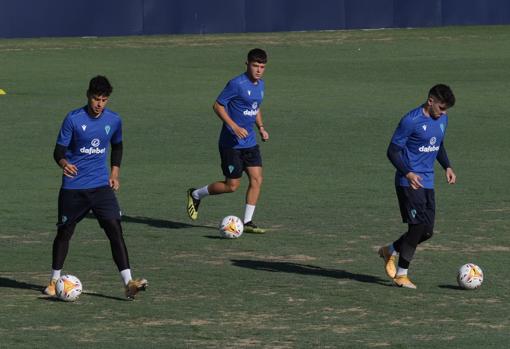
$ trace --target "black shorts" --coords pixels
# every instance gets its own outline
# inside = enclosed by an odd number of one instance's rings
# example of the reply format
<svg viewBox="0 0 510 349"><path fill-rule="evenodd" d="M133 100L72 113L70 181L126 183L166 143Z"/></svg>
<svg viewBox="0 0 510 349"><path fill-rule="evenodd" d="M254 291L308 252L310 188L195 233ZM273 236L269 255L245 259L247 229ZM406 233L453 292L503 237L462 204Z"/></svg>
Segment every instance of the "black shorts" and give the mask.
<svg viewBox="0 0 510 349"><path fill-rule="evenodd" d="M421 188L416 190L409 187L397 186L396 189L402 219L404 223L413 224L424 224L434 226L435 216L435 198L434 189L427 189Z"/></svg>
<svg viewBox="0 0 510 349"><path fill-rule="evenodd" d="M236 179L241 177L244 170L248 167L262 167L262 160L258 144L255 147L239 149L229 148L219 148L221 159L221 166L223 173L226 178Z"/></svg>
<svg viewBox="0 0 510 349"><path fill-rule="evenodd" d="M60 189L58 201L58 221L57 225L72 224L79 223L91 210L98 219L120 219L121 214L119 205L113 190L108 186L90 189Z"/></svg>

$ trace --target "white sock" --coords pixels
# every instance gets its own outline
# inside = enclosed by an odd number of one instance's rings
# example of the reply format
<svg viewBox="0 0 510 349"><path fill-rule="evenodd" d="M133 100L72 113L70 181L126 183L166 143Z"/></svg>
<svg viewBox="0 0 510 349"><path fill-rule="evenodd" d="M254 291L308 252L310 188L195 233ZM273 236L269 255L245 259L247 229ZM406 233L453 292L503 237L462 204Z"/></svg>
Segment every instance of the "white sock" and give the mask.
<svg viewBox="0 0 510 349"><path fill-rule="evenodd" d="M120 272L122 280L126 286L130 280L132 280L131 270L129 269L125 269Z"/></svg>
<svg viewBox="0 0 510 349"><path fill-rule="evenodd" d="M393 245L393 243L389 245L388 244L388 248L391 255L393 256L397 255L397 253Z"/></svg>
<svg viewBox="0 0 510 349"><path fill-rule="evenodd" d="M194 199L200 200L204 197L209 195L208 186L208 185L205 186L196 190L192 192L192 195Z"/></svg>
<svg viewBox="0 0 510 349"><path fill-rule="evenodd" d="M56 280L60 278L61 274L61 270L56 270L52 269L51 278L51 279L55 279Z"/></svg>
<svg viewBox="0 0 510 349"><path fill-rule="evenodd" d="M246 204L244 218L244 223L246 223L252 221L252 219L256 206L254 205Z"/></svg>
<svg viewBox="0 0 510 349"><path fill-rule="evenodd" d="M409 269L403 269L405 268L398 267L397 271L396 276L407 276L408 270Z"/></svg>

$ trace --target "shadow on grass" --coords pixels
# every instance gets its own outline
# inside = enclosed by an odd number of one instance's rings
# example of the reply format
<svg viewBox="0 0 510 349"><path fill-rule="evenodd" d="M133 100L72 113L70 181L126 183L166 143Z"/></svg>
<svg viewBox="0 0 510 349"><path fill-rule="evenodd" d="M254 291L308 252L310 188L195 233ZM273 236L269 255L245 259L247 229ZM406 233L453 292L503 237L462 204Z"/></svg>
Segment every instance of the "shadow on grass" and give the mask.
<svg viewBox="0 0 510 349"><path fill-rule="evenodd" d="M82 295L91 296L109 299L113 300L130 302L131 300L124 298L100 294L98 293L86 291L82 293ZM66 303L66 302L54 296L40 295L42 296L38 297L39 299L52 302L62 302Z"/></svg>
<svg viewBox="0 0 510 349"><path fill-rule="evenodd" d="M4 287L9 288L15 288L22 289L35 290L41 292L44 288L44 286L33 284L17 281L16 280L2 277L0 277L0 288Z"/></svg>
<svg viewBox="0 0 510 349"><path fill-rule="evenodd" d="M217 229L217 227L185 223L167 220L152 218L148 217L134 216L122 215L122 222L141 224L145 224L156 228L177 229L200 228ZM90 213L85 217L91 219L97 219L93 213Z"/></svg>
<svg viewBox="0 0 510 349"><path fill-rule="evenodd" d="M130 302L133 301L126 298L119 297L106 295L100 293L87 291L84 291L82 294L89 296L98 297L102 298L115 300L122 301Z"/></svg>
<svg viewBox="0 0 510 349"><path fill-rule="evenodd" d="M332 269L328 269L312 265L308 265L288 262L281 262L253 260L231 260L232 264L235 266L257 270L272 272L281 272L308 275L327 277L342 279L349 279L361 282L378 284L387 286L388 284L385 280L375 276L363 274L352 273L344 270Z"/></svg>
<svg viewBox="0 0 510 349"><path fill-rule="evenodd" d="M464 289L457 285L440 285L437 287L445 289L460 290L464 291Z"/></svg>

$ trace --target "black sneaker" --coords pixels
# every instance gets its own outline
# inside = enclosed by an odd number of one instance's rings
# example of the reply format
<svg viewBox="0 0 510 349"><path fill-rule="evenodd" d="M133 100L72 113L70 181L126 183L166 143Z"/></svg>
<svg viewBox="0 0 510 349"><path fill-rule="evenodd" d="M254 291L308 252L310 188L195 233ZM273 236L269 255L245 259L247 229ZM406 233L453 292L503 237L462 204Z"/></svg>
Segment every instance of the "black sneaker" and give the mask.
<svg viewBox="0 0 510 349"><path fill-rule="evenodd" d="M187 192L187 212L190 219L195 220L198 218L198 209L200 204L200 200L196 199L192 196L192 192L196 189L194 188L189 188Z"/></svg>
<svg viewBox="0 0 510 349"><path fill-rule="evenodd" d="M244 232L249 233L255 233L262 234L266 232L266 230L261 228L260 228L253 223L253 221L248 221L250 222L244 223Z"/></svg>

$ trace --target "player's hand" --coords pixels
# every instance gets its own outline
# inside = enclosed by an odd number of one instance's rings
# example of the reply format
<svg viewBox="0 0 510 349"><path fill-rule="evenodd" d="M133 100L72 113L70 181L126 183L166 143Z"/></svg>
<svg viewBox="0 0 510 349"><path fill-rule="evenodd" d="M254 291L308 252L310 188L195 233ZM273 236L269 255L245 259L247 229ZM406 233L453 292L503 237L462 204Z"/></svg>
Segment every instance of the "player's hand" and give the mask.
<svg viewBox="0 0 510 349"><path fill-rule="evenodd" d="M422 178L422 177L412 172L409 172L406 176L412 188L416 190L416 189L423 188L423 186L421 182Z"/></svg>
<svg viewBox="0 0 510 349"><path fill-rule="evenodd" d="M262 126L259 130L262 141L265 142L268 140L269 140L269 134Z"/></svg>
<svg viewBox="0 0 510 349"><path fill-rule="evenodd" d="M248 132L246 129L238 126L234 128L233 129L233 130L235 134L238 138L243 139L247 137L249 133Z"/></svg>
<svg viewBox="0 0 510 349"><path fill-rule="evenodd" d="M445 173L447 182L449 184L455 184L456 182L456 176L452 168L447 168Z"/></svg>
<svg viewBox="0 0 510 349"><path fill-rule="evenodd" d="M120 187L120 182L118 178L116 177L110 177L109 180L109 184L111 188L115 191L117 191Z"/></svg>
<svg viewBox="0 0 510 349"><path fill-rule="evenodd" d="M76 166L72 164L68 163L67 163L62 167L63 170L63 174L67 177L71 178L75 177L78 173L78 170Z"/></svg>

